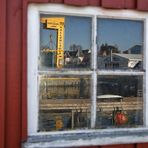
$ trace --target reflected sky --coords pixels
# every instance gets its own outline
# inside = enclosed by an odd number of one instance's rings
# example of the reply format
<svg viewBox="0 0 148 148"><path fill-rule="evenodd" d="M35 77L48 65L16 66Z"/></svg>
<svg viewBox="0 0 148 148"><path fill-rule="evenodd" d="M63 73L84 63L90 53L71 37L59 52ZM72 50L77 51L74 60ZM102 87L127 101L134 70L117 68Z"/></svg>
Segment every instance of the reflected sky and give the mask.
<svg viewBox="0 0 148 148"><path fill-rule="evenodd" d="M97 21L97 42L98 46L102 46L101 45L106 43L109 45L115 46L115 45L121 50L126 50L134 46L135 45L142 45L143 39L143 22L141 21L126 20L108 19L103 19L99 18ZM65 31L64 46L65 50L69 50L71 45L75 44L76 45L81 45L83 50L86 49L91 49L91 45L92 27L92 19L87 17L67 16L59 16L45 15L41 15L41 17L65 17ZM56 31L44 29L42 23L40 26L40 39L41 47L46 45L48 44L49 46L49 37L51 33L53 36L53 46L55 49L56 45Z"/></svg>
<svg viewBox="0 0 148 148"><path fill-rule="evenodd" d="M143 22L141 21L125 20L107 19L98 19L97 22L98 26L97 27L97 32L98 36L97 40L97 44L100 46L103 44L108 43L106 44L114 46L117 45L117 47L121 50L126 50L134 46L135 45L142 45L143 39Z"/></svg>
<svg viewBox="0 0 148 148"><path fill-rule="evenodd" d="M70 46L74 44L79 45L81 45L83 50L86 49L90 49L91 47L91 32L92 26L91 28L92 21L91 23L91 18L85 17L66 16L65 16L64 15L65 19L65 36L64 43L65 41L64 47L65 45L65 50L69 50ZM56 42L56 40L55 35L56 35L55 31L51 30L43 29L43 25L41 23L40 28L40 33L41 39L40 37L41 47L47 45L49 42L49 37L51 33L53 36L53 45L55 48ZM43 17L52 17L50 16L52 15L47 15ZM64 16L51 16L53 17L62 17ZM41 16L42 18L42 15Z"/></svg>

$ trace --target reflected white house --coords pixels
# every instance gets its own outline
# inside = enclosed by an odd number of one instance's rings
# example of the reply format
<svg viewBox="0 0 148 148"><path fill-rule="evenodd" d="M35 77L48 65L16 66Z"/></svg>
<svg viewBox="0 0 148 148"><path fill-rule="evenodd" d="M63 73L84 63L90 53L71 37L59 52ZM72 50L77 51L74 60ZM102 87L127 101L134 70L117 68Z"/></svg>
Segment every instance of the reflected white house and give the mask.
<svg viewBox="0 0 148 148"><path fill-rule="evenodd" d="M142 54L126 54L114 53L110 54L112 55L104 56L99 56L98 59L98 68L103 69L141 69L142 67Z"/></svg>

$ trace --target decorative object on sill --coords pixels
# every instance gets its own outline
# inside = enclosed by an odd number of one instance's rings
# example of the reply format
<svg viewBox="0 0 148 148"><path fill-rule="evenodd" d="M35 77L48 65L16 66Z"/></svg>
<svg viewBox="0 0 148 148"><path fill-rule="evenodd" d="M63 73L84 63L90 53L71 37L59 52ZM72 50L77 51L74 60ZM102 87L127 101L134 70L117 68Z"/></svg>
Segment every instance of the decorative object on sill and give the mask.
<svg viewBox="0 0 148 148"><path fill-rule="evenodd" d="M114 124L118 126L125 125L128 121L128 117L124 112L121 108L120 110L118 107L113 111L113 114Z"/></svg>

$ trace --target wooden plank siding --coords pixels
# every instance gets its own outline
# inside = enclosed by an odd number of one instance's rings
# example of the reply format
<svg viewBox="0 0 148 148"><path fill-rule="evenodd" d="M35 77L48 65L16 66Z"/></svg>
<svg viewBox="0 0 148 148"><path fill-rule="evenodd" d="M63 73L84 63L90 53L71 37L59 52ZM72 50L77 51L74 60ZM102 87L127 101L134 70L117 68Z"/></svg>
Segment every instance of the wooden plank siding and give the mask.
<svg viewBox="0 0 148 148"><path fill-rule="evenodd" d="M146 10L147 12L148 8L148 0L138 0L137 3L137 9L140 10Z"/></svg>
<svg viewBox="0 0 148 148"><path fill-rule="evenodd" d="M6 83L5 78L6 70L5 63L6 43L6 2L5 0L1 0L0 3L0 32L1 32L0 39L0 57L1 55L0 60L0 148L4 148L5 142L5 92L6 88L5 90Z"/></svg>
<svg viewBox="0 0 148 148"><path fill-rule="evenodd" d="M7 12L6 21L6 64L5 62L6 70L6 107L5 112L6 110L5 117L5 139L5 148L11 148L11 147L15 148L19 148L21 144L21 74L21 55L22 49L21 51L22 45L21 37L22 31L22 1L18 0L7 0L6 6L6 14Z"/></svg>
<svg viewBox="0 0 148 148"><path fill-rule="evenodd" d="M0 40L0 97L0 148L21 148L21 142L27 140L27 7L29 3L58 3L67 5L82 6L80 7L87 6L99 6L104 8L117 9L134 9L142 11L148 11L148 0L0 0L0 33L1 31ZM139 143L139 144L118 145L106 146L97 146L92 148L147 148L148 144Z"/></svg>

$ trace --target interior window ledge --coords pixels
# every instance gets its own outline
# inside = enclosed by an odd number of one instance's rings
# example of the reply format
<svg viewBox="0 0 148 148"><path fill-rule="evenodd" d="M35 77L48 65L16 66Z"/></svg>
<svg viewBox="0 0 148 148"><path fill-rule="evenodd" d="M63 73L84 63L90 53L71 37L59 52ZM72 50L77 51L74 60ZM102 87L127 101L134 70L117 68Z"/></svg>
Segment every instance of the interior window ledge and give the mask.
<svg viewBox="0 0 148 148"><path fill-rule="evenodd" d="M102 130L95 130L79 132L70 132L64 133L60 132L52 134L41 134L29 136L27 142L23 143L23 148L53 148L68 147L87 146L103 145L114 144L120 144L137 143L141 143L148 142L148 128L134 128L130 129L118 129L106 130L108 129Z"/></svg>

